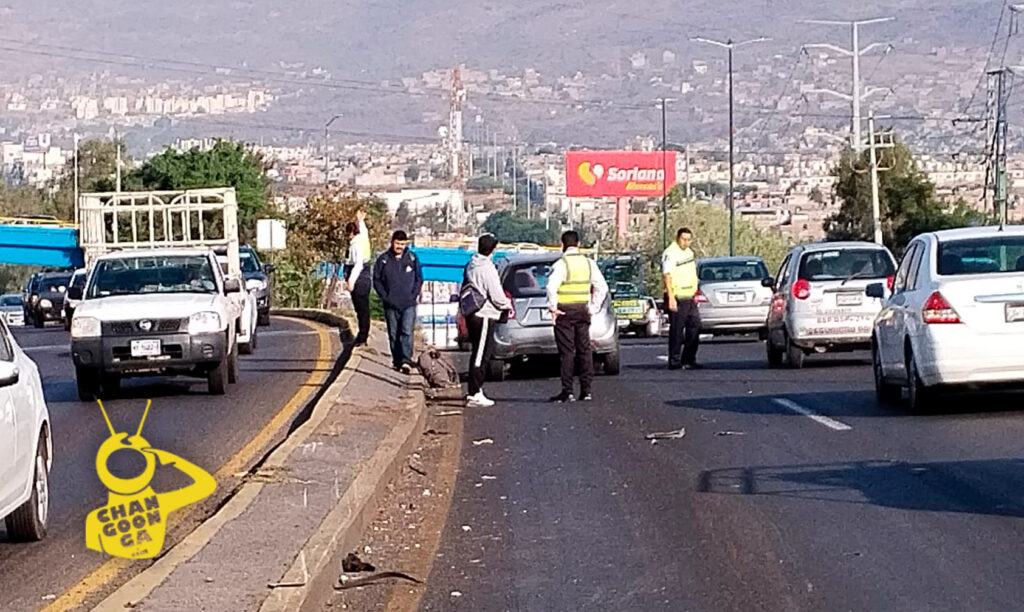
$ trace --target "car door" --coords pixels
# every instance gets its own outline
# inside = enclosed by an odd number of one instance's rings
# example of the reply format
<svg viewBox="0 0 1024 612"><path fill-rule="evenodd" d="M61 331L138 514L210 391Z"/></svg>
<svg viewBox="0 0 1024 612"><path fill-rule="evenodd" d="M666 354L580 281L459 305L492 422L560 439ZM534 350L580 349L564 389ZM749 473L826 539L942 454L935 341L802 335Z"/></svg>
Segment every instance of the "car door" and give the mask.
<svg viewBox="0 0 1024 612"><path fill-rule="evenodd" d="M786 304L786 294L789 283L788 277L794 260L795 254L791 252L782 263L776 279L772 301L768 316L769 342L776 346L784 346L785 340L783 326Z"/></svg>
<svg viewBox="0 0 1024 612"><path fill-rule="evenodd" d="M883 366L887 375L894 376L905 376L905 361L903 353L903 340L906 336L907 318L913 306L912 296L915 286L917 276L916 272L922 258L924 247L920 241L914 241L909 247L894 280L893 293L879 317L879 327L882 331Z"/></svg>
<svg viewBox="0 0 1024 612"><path fill-rule="evenodd" d="M16 496L25 488L27 481L26 473L31 470L32 462L31 451L33 444L25 439L24 429L32 426L31 422L26 425L26 418L32 416L21 413L13 393L14 386L0 387L0 508L6 508L16 501ZM8 335L9 331L5 323L0 323L0 359L11 362L14 358L13 349Z"/></svg>

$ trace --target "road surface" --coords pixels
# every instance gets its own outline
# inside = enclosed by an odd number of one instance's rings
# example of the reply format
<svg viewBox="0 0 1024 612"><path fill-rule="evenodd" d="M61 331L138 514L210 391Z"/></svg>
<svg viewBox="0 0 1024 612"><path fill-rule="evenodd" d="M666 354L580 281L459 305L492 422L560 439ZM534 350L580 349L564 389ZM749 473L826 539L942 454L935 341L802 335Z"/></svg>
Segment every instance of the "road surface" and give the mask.
<svg viewBox="0 0 1024 612"><path fill-rule="evenodd" d="M453 504L421 607L425 610L1018 610L1024 589L1019 578L1024 562L1024 396L956 396L934 414L914 415L901 408L880 408L875 401L867 353L808 358L805 370L767 370L761 342L714 342L702 347L700 355L708 370L667 372L663 343L627 341L620 377L599 377L593 402L558 406L544 401L559 390L557 380L543 377L487 384L487 395L499 401L495 408L467 410L460 470ZM685 437L649 442L644 434L676 431L685 427Z"/></svg>
<svg viewBox="0 0 1024 612"><path fill-rule="evenodd" d="M135 379L127 381L118 397L104 402L116 430L136 432L148 398L154 400L142 434L156 447L173 452L214 473L231 460L242 459L237 454L299 393L324 364L316 365L321 349L321 332L300 322L275 319L271 327L260 328L260 345L255 355L240 358L240 384L230 386L226 396L207 396L205 381L194 379ZM26 545L9 543L0 521L0 611L33 610L45 606L102 565L109 558L84 548L84 519L91 510L106 503L106 492L97 477L94 465L96 450L109 433L97 404L78 402L67 334L57 326L44 329L22 328L14 330L19 342L39 366L53 429L54 464L51 480L51 528L45 541ZM189 484L173 476L153 481L158 492ZM127 476L141 468L126 460L112 463L112 468ZM328 357L335 350L326 334Z"/></svg>

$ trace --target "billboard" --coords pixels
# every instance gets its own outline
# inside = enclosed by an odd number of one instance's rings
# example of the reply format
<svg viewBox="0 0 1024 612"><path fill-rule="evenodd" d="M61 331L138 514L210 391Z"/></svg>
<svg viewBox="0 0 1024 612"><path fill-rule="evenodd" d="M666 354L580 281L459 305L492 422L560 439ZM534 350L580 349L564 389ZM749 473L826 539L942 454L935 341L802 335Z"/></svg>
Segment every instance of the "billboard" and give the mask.
<svg viewBox="0 0 1024 612"><path fill-rule="evenodd" d="M676 151L665 151L663 167L663 153L659 151L567 151L566 156L566 196L571 197L661 197L663 192L672 188L675 182Z"/></svg>

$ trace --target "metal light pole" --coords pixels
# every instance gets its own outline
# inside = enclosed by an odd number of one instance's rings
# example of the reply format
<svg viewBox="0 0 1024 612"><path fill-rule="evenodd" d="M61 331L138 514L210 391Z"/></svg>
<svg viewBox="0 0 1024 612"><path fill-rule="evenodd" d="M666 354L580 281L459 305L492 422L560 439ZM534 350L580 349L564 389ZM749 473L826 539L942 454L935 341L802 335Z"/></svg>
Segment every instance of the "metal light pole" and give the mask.
<svg viewBox="0 0 1024 612"><path fill-rule="evenodd" d="M731 38L724 42L698 37L691 40L728 49L728 85L729 107L729 188L728 197L729 219L729 256L735 255L735 218L734 195L734 107L733 82L733 50L738 47L770 40L764 36L734 44Z"/></svg>
<svg viewBox="0 0 1024 612"><path fill-rule="evenodd" d="M73 182L74 200L73 204L75 225L79 225L79 211L79 154L80 138L79 134L75 133L73 139L74 143L73 162Z"/></svg>
<svg viewBox="0 0 1024 612"><path fill-rule="evenodd" d="M666 109L667 103L666 98L662 97L660 101L661 109L662 133L662 141L661 145L663 178L662 183L663 190L662 199L662 249L667 248L667 170L666 165L667 155L666 151L667 143L667 130Z"/></svg>
<svg viewBox="0 0 1024 612"><path fill-rule="evenodd" d="M325 171L324 185L326 188L329 184L329 159L328 146L329 128L333 123L335 121L343 117L343 115L339 114L334 116L325 124L324 131L324 143Z"/></svg>

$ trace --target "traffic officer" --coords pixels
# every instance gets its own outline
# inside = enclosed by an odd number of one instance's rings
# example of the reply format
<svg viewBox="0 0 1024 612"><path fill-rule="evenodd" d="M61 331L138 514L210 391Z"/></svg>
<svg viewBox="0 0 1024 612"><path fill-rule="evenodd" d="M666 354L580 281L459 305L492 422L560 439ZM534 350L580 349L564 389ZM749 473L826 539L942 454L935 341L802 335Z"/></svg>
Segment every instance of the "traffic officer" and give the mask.
<svg viewBox="0 0 1024 612"><path fill-rule="evenodd" d="M548 279L546 290L548 303L555 325L555 337L560 359L561 393L551 398L552 402L565 403L575 401L574 390L574 371L579 371L580 387L580 398L585 401L592 401L593 361L590 334L591 316L601 311L608 294L608 286L596 262L579 252L579 233L569 230L562 235L563 257L553 264Z"/></svg>
<svg viewBox="0 0 1024 612"><path fill-rule="evenodd" d="M662 257L662 271L670 322L668 369L673 370L682 368L691 369L699 369L703 367L695 361L699 345L701 321L698 306L694 299L698 289L698 279L695 255L690 247L692 242L692 232L685 227L678 230L676 241L665 250Z"/></svg>
<svg viewBox="0 0 1024 612"><path fill-rule="evenodd" d="M348 258L345 266L346 282L346 288L350 292L354 308L357 316L358 330L355 340L355 346L366 344L370 328L370 292L372 284L370 259L371 255L371 246L368 229L365 222L366 214L365 209L359 209L356 214L358 222L349 222L346 226L346 234L349 241Z"/></svg>

